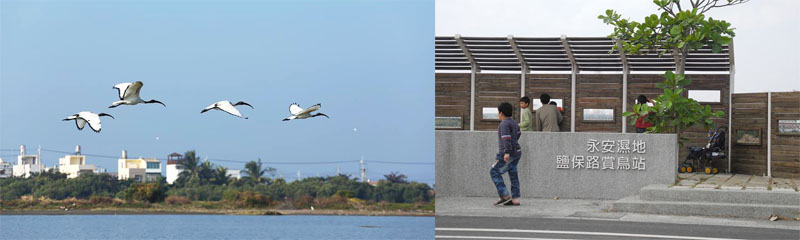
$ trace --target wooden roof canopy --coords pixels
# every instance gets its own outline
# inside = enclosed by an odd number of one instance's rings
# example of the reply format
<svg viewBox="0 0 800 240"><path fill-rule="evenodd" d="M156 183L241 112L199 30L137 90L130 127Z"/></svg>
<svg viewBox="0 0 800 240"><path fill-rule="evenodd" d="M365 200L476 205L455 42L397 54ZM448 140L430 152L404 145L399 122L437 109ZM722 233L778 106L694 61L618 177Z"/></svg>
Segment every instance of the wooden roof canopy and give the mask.
<svg viewBox="0 0 800 240"><path fill-rule="evenodd" d="M571 71L574 65L577 71L623 71L623 67L627 65L629 71L663 71L675 69L674 59L670 51L659 57L657 51L644 54L626 54L620 55L619 51L611 51L613 46L619 41L605 37L512 37L465 37L457 36L435 36L435 70L462 70L471 71L473 66L478 73L483 70L492 71ZM732 52L726 44L719 53L713 53L710 46L705 46L689 53L686 65L686 71L720 72L730 72Z"/></svg>

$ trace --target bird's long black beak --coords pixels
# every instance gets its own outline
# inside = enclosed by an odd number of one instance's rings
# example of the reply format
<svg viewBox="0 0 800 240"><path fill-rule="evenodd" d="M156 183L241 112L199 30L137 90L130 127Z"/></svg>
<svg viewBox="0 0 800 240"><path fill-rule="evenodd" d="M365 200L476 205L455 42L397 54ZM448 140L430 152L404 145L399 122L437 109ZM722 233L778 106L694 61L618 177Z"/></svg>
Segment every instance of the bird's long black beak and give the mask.
<svg viewBox="0 0 800 240"><path fill-rule="evenodd" d="M157 100L153 100L155 99L148 101L144 102L147 103L157 103L163 105L165 107L167 106L163 103Z"/></svg>

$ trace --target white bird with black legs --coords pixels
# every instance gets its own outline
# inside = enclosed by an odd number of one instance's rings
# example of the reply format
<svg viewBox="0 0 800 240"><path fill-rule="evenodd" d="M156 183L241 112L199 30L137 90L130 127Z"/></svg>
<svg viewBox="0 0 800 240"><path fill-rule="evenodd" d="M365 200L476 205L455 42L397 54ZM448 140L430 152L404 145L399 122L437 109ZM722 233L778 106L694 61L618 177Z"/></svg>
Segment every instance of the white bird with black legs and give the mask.
<svg viewBox="0 0 800 240"><path fill-rule="evenodd" d="M206 112L210 110L219 110L230 114L241 118L248 119L248 117L243 117L241 113L234 107L237 106L243 105L248 106L254 109L253 106L245 102L241 101L238 102L234 104L227 100L223 100L225 101L220 101L213 104L205 108L201 111L201 114Z"/></svg>
<svg viewBox="0 0 800 240"><path fill-rule="evenodd" d="M65 121L69 121L74 120L78 129L82 130L88 122L90 128L94 131L99 133L101 130L101 123L100 116L106 116L114 118L111 114L101 113L98 114L87 111L82 111L76 114L74 114L62 120Z"/></svg>
<svg viewBox="0 0 800 240"><path fill-rule="evenodd" d="M321 113L312 114L312 112L319 110L321 108L321 104L317 104L309 107L305 109L301 108L297 103L294 103L289 106L289 111L292 116L289 116L281 121L287 121L295 119L303 119L316 117L321 116L328 118L330 117L325 114Z"/></svg>
<svg viewBox="0 0 800 240"><path fill-rule="evenodd" d="M165 104L161 102L154 99L145 101L140 98L140 91L143 85L142 81L137 81L132 83L120 83L113 86L113 88L118 90L119 98L121 100L113 102L109 108L114 108L121 105L135 105L141 103L148 104L153 103L157 103L165 106Z"/></svg>

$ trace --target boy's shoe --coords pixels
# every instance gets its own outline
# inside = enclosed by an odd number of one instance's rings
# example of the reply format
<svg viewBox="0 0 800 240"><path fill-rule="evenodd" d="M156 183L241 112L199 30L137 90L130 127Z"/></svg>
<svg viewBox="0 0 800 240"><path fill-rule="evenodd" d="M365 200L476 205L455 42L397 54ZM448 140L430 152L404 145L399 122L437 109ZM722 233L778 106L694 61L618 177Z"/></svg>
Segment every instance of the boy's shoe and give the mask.
<svg viewBox="0 0 800 240"><path fill-rule="evenodd" d="M520 203L513 203L513 201L509 201L507 202L503 205L510 206L520 206Z"/></svg>
<svg viewBox="0 0 800 240"><path fill-rule="evenodd" d="M510 198L502 198L498 200L498 201L493 204L495 205L505 205L513 200L511 199L513 198L508 197Z"/></svg>

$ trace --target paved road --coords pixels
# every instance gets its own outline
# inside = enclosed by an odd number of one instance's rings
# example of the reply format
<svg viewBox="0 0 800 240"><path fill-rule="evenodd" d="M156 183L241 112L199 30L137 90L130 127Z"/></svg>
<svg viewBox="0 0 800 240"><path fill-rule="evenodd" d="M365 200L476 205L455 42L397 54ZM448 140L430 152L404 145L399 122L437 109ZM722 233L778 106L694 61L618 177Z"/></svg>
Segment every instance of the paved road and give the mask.
<svg viewBox="0 0 800 240"><path fill-rule="evenodd" d="M794 230L767 228L739 227L712 225L680 224L644 222L633 222L614 220L593 220L574 218L536 218L514 217L473 217L451 216L436 216L436 239L502 239L506 240L519 239L632 239L800 239L800 230Z"/></svg>

